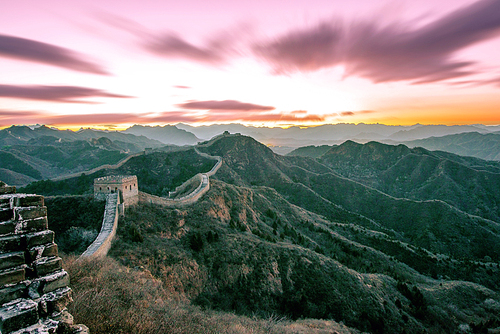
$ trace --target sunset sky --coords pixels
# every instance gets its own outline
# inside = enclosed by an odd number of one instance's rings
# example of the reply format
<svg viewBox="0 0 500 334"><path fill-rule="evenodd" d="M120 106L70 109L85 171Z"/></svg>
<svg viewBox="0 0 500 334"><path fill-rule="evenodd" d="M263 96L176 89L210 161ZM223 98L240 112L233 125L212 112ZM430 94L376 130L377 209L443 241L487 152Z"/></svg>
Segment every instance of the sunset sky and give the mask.
<svg viewBox="0 0 500 334"><path fill-rule="evenodd" d="M315 125L327 123L440 124L500 124L500 0L422 0L418 1L328 0L175 0L37 0L0 1L0 128L16 124L45 124L62 128L94 127L120 129L136 124L175 124L181 122L196 125L218 123L239 123L263 126Z"/></svg>

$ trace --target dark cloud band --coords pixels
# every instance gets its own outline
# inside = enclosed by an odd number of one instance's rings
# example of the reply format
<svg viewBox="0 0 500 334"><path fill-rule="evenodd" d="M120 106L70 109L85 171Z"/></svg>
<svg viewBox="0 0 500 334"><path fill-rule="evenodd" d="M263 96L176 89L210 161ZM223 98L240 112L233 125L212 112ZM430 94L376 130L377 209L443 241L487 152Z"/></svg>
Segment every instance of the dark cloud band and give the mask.
<svg viewBox="0 0 500 334"><path fill-rule="evenodd" d="M428 83L460 77L476 73L472 66L475 62L456 60L456 52L474 44L500 35L500 0L482 0L455 11L422 27L414 28L407 24L382 25L379 21L355 22L342 28L338 23L326 22L316 27L288 33L276 39L254 45L255 54L268 62L277 73L288 73L298 71L315 71L323 68L341 65L345 67L347 75L354 75L367 78L375 82L407 80L417 83Z"/></svg>
<svg viewBox="0 0 500 334"><path fill-rule="evenodd" d="M0 56L8 57L16 59L35 62L64 68L77 71L103 75L109 75L109 73L101 66L83 59L82 56L68 49L28 39L4 35L0 35Z"/></svg>
<svg viewBox="0 0 500 334"><path fill-rule="evenodd" d="M271 106L265 106L248 103L245 103L234 100L227 100L219 101L211 100L209 101L193 101L177 105L179 107L184 109L199 110L212 110L243 111L270 111L276 109Z"/></svg>
<svg viewBox="0 0 500 334"><path fill-rule="evenodd" d="M80 100L86 98L100 97L113 98L129 98L130 96L115 94L98 89L74 86L55 86L33 85L18 86L16 85L0 85L0 97L21 99L34 100L71 103L89 103L88 101Z"/></svg>

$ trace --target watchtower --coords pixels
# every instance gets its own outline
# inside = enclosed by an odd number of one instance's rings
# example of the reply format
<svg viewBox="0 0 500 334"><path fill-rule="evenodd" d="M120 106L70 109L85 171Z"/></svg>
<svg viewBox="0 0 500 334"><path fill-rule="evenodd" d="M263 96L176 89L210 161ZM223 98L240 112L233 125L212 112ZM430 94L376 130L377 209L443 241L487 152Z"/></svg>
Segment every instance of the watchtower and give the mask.
<svg viewBox="0 0 500 334"><path fill-rule="evenodd" d="M94 179L94 196L96 199L105 200L107 194L114 193L119 193L119 197L120 201L125 207L138 204L138 186L137 177L134 175L115 175L113 176L107 176L99 178Z"/></svg>

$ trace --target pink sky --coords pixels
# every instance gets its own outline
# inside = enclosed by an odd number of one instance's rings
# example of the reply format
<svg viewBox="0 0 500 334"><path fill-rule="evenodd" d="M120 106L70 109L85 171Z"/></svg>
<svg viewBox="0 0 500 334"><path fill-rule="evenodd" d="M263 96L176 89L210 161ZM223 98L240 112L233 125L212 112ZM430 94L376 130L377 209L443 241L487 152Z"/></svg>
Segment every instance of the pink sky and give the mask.
<svg viewBox="0 0 500 334"><path fill-rule="evenodd" d="M156 125L179 123L202 124L236 122L255 125L286 126L292 124L353 123L416 124L500 124L500 0L466 1L397 1L379 2L364 0L338 1L327 0L187 1L134 0L128 1L106 0L65 1L61 0L16 0L0 5L0 128L15 124L46 124L63 128L77 128L83 126L123 128L136 123Z"/></svg>

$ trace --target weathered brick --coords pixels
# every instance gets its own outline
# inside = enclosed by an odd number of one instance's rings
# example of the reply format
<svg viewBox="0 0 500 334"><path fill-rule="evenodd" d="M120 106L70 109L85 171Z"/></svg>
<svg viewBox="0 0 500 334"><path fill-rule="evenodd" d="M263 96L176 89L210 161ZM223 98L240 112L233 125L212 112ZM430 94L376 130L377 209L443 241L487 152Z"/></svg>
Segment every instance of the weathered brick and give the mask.
<svg viewBox="0 0 500 334"><path fill-rule="evenodd" d="M25 235L27 248L31 248L40 245L51 243L54 241L54 232L49 230L44 231L31 233Z"/></svg>
<svg viewBox="0 0 500 334"><path fill-rule="evenodd" d="M30 326L38 322L39 318L38 316L37 305L34 301L25 299L19 299L5 305L0 310L0 329L1 333L10 333L17 330Z"/></svg>
<svg viewBox="0 0 500 334"><path fill-rule="evenodd" d="M17 234L21 234L26 233L43 231L48 228L48 222L47 217L40 217L42 218L37 218L18 221L13 220L2 222L0 222L0 235Z"/></svg>
<svg viewBox="0 0 500 334"><path fill-rule="evenodd" d="M48 226L48 220L46 216L44 217L30 219L22 221L20 226L21 230L17 231L19 234L19 232L23 233L36 232L47 230Z"/></svg>
<svg viewBox="0 0 500 334"><path fill-rule="evenodd" d="M22 237L17 235L13 235L11 236L1 236L0 239L0 252L7 253L5 252L19 251L23 249L22 244Z"/></svg>
<svg viewBox="0 0 500 334"><path fill-rule="evenodd" d="M39 310L41 315L45 315L62 312L66 307L70 303L73 301L72 296L72 291L69 287L65 287L53 291L44 295L40 298L39 305Z"/></svg>
<svg viewBox="0 0 500 334"><path fill-rule="evenodd" d="M41 277L54 272L62 269L62 261L60 257L43 257L35 261L33 267L34 267L36 276Z"/></svg>
<svg viewBox="0 0 500 334"><path fill-rule="evenodd" d="M44 245L41 245L30 248L28 253L29 255L27 259L30 263L42 257L58 256L58 251L57 244L56 244L52 242Z"/></svg>
<svg viewBox="0 0 500 334"><path fill-rule="evenodd" d="M28 281L25 281L18 284L5 286L2 288L0 288L0 305L2 305L16 299L22 298L26 296L27 296L27 291L28 287L27 285Z"/></svg>
<svg viewBox="0 0 500 334"><path fill-rule="evenodd" d="M32 298L37 298L45 294L53 291L57 289L67 287L69 284L69 276L65 270L62 270L46 276L35 279L32 283L29 288L29 293Z"/></svg>
<svg viewBox="0 0 500 334"><path fill-rule="evenodd" d="M11 208L10 201L12 196L8 195L0 195L0 208Z"/></svg>
<svg viewBox="0 0 500 334"><path fill-rule="evenodd" d="M44 282L41 287L43 289L41 290L42 294L48 293L60 288L66 287L70 284L69 276L66 271L62 270L56 273L43 277L42 282Z"/></svg>
<svg viewBox="0 0 500 334"><path fill-rule="evenodd" d="M33 206L38 207L43 207L44 205L44 197L39 195L32 195L30 194L26 195L24 193L21 197L21 195L16 196L14 200L14 206L19 207L29 207Z"/></svg>
<svg viewBox="0 0 500 334"><path fill-rule="evenodd" d="M66 308L59 312L55 312L50 315L50 318L56 321L58 321L68 325L73 325L74 321L74 320L73 316L69 313L67 309ZM78 327L83 325L78 325L74 326L71 326L72 332L74 334L82 333L83 334L90 334L88 333L88 329L87 327L87 332L81 332L77 330L77 326Z"/></svg>
<svg viewBox="0 0 500 334"><path fill-rule="evenodd" d="M25 280L25 266L20 266L12 268L11 268L0 271L0 286L5 286L3 285L9 284L18 283Z"/></svg>
<svg viewBox="0 0 500 334"><path fill-rule="evenodd" d="M0 194L12 194L16 193L16 187L14 186L1 186L0 189Z"/></svg>
<svg viewBox="0 0 500 334"><path fill-rule="evenodd" d="M13 219L13 210L9 208L2 208L4 209L0 209L0 222L5 221L7 221Z"/></svg>
<svg viewBox="0 0 500 334"><path fill-rule="evenodd" d="M17 223L14 221L11 220L9 221L0 222L0 235L4 235L11 234L15 233Z"/></svg>
<svg viewBox="0 0 500 334"><path fill-rule="evenodd" d="M47 208L44 206L40 207L32 206L30 207L16 207L13 209L14 213L14 220L24 220L37 218L47 216Z"/></svg>
<svg viewBox="0 0 500 334"><path fill-rule="evenodd" d="M8 268L15 267L20 265L25 264L25 259L24 252L20 251L16 252L12 252L8 253L0 254L0 270L2 270Z"/></svg>

